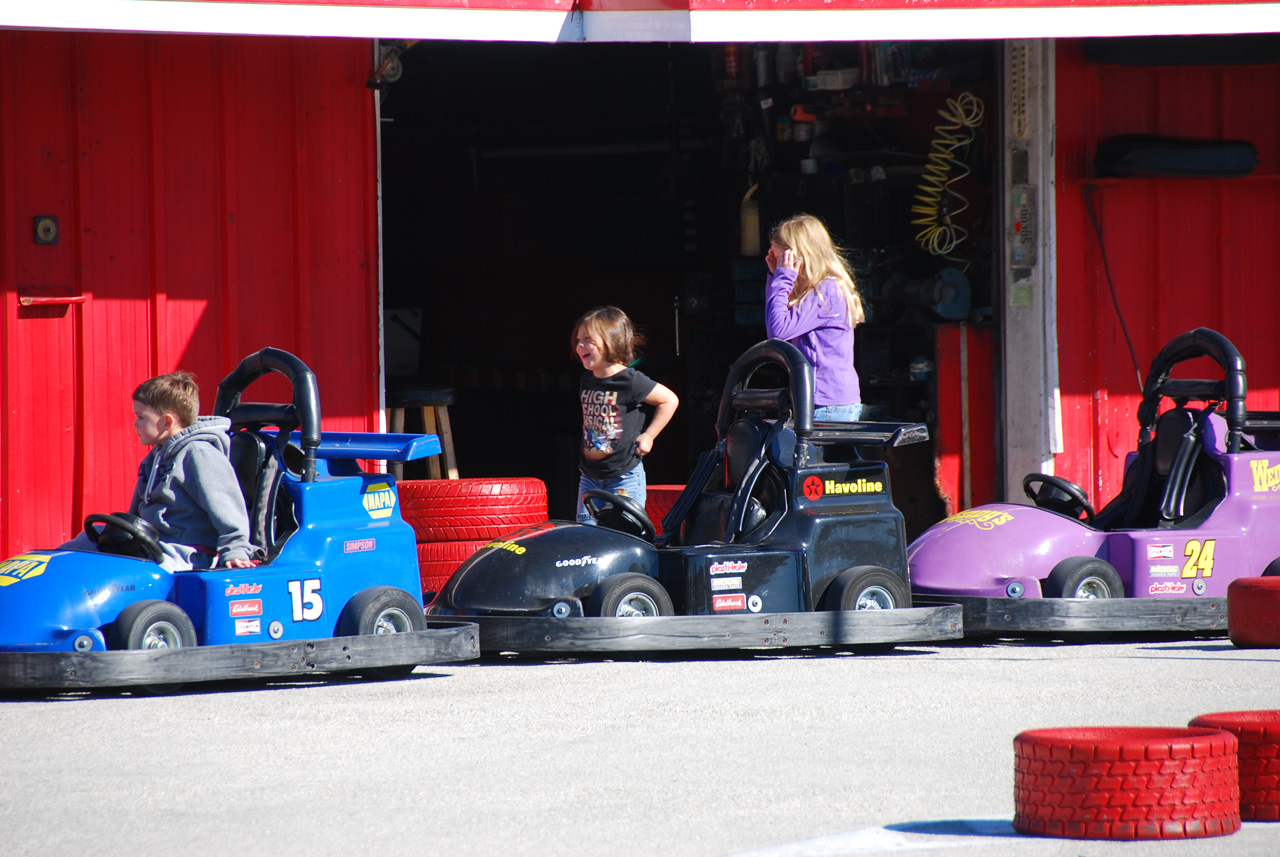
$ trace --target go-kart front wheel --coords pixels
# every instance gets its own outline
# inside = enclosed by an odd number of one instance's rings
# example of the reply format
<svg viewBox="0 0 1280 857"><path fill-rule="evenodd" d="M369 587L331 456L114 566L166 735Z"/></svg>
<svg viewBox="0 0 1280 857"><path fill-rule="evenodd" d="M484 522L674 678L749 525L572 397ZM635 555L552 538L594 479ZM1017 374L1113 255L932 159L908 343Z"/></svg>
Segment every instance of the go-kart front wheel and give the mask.
<svg viewBox="0 0 1280 857"><path fill-rule="evenodd" d="M1118 574L1110 564L1095 557L1072 557L1058 563L1044 582L1044 590L1047 597L1089 599L1124 598L1123 584Z"/></svg>
<svg viewBox="0 0 1280 857"><path fill-rule="evenodd" d="M192 621L180 607L167 601L153 600L143 600L130 605L123 609L111 627L110 646L114 649L168 649L197 646L197 637Z"/></svg>
<svg viewBox="0 0 1280 857"><path fill-rule="evenodd" d="M423 605L406 591L393 587L371 587L360 592L352 598L343 611L338 623L337 636L351 636L382 635L427 630ZM370 668L367 673L378 678L397 678L409 675L416 668L414 664Z"/></svg>
<svg viewBox="0 0 1280 857"><path fill-rule="evenodd" d="M596 587L589 600L589 615L610 618L649 617L674 615L674 608L670 596L658 581L646 575L637 573L629 573L611 576Z"/></svg>

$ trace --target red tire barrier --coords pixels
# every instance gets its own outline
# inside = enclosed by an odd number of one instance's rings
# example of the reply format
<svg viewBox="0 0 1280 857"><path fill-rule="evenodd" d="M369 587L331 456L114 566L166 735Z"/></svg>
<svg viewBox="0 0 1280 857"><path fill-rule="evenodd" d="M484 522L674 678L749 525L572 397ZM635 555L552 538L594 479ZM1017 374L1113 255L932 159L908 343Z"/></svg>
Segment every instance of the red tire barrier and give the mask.
<svg viewBox="0 0 1280 857"><path fill-rule="evenodd" d="M484 540L419 543L417 547L421 586L424 593L434 593L439 592L459 566L469 557L489 542Z"/></svg>
<svg viewBox="0 0 1280 857"><path fill-rule="evenodd" d="M670 510L686 486L680 485L664 484L662 485L647 485L646 490L646 498L645 511L655 526L659 535L662 533L661 521Z"/></svg>
<svg viewBox="0 0 1280 857"><path fill-rule="evenodd" d="M540 479L529 477L495 478L404 480L398 483L402 517L413 527L418 543L435 542L488 540L521 527L547 520L547 494L545 485Z"/></svg>
<svg viewBox="0 0 1280 857"><path fill-rule="evenodd" d="M1237 742L1233 734L1214 729L1146 727L1085 727L1024 731L1014 739L1014 829L1025 834L1065 838L1121 840L1195 838L1230 834L1241 828L1237 780Z"/></svg>
<svg viewBox="0 0 1280 857"><path fill-rule="evenodd" d="M1262 710L1213 713L1199 716L1188 724L1193 727L1217 728L1234 734L1238 740L1239 809L1241 820L1266 821L1280 821L1280 710Z"/></svg>
<svg viewBox="0 0 1280 857"><path fill-rule="evenodd" d="M1252 578L1238 578L1228 585L1227 600L1228 634L1232 643L1239 648L1280 648L1280 576Z"/></svg>

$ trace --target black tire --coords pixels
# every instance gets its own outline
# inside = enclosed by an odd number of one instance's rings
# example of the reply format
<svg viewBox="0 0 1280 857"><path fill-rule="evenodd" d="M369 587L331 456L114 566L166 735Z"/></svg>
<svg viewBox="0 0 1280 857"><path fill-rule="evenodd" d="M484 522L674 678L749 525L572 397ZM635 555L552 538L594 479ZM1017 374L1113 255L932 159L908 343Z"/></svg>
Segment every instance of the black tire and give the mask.
<svg viewBox="0 0 1280 857"><path fill-rule="evenodd" d="M180 607L167 601L153 600L143 600L130 605L123 609L110 629L110 648L119 650L154 649L192 647L198 646L196 633L192 621Z"/></svg>
<svg viewBox="0 0 1280 857"><path fill-rule="evenodd" d="M1071 557L1058 563L1044 582L1043 590L1047 597L1060 598L1125 598L1123 584L1114 568L1109 563L1094 557Z"/></svg>
<svg viewBox="0 0 1280 857"><path fill-rule="evenodd" d="M672 616L675 612L670 596L658 581L646 575L638 573L626 573L611 576L598 585L589 598L588 611L591 616L606 617Z"/></svg>
<svg viewBox="0 0 1280 857"><path fill-rule="evenodd" d="M392 587L371 587L360 592L348 602L339 619L336 636L357 636L412 632L426 630L426 621L423 606L419 600L403 590ZM362 672L372 677L389 679L407 676L416 668L415 664L371 668Z"/></svg>
<svg viewBox="0 0 1280 857"><path fill-rule="evenodd" d="M1280 558L1278 558L1269 563L1262 573L1261 577L1269 577L1280 576Z"/></svg>
<svg viewBox="0 0 1280 857"><path fill-rule="evenodd" d="M823 594L821 609L831 611L878 609L900 609L912 607L909 586L897 575L880 567L864 566L847 569L839 574Z"/></svg>

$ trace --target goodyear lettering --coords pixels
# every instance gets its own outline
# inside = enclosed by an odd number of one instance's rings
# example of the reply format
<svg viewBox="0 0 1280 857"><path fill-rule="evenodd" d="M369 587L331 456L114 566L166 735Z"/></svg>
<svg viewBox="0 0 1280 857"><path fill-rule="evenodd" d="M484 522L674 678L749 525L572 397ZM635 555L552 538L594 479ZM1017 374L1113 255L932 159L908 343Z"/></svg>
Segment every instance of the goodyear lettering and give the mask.
<svg viewBox="0 0 1280 857"><path fill-rule="evenodd" d="M1013 514L1004 511L994 510L973 509L958 513L945 519L950 522L972 525L983 530L989 530L1004 524L1013 519Z"/></svg>
<svg viewBox="0 0 1280 857"><path fill-rule="evenodd" d="M1250 462L1253 479L1254 491L1259 493L1280 491L1280 465L1271 466L1269 460L1254 460Z"/></svg>
<svg viewBox="0 0 1280 857"><path fill-rule="evenodd" d="M830 480L824 481L824 494L847 494L878 493L884 491L884 483L860 478L855 482L837 482Z"/></svg>
<svg viewBox="0 0 1280 857"><path fill-rule="evenodd" d="M23 554L0 563L0 586L6 586L41 575L47 568L48 556L43 554Z"/></svg>
<svg viewBox="0 0 1280 857"><path fill-rule="evenodd" d="M518 555L523 555L526 551L526 547L511 541L496 540L490 542L483 546L485 548L498 548L507 550Z"/></svg>
<svg viewBox="0 0 1280 857"><path fill-rule="evenodd" d="M599 558L591 555L587 555L579 558L559 560L555 563L555 567L570 567L592 565L598 564ZM522 546L519 551L523 553L524 549Z"/></svg>
<svg viewBox="0 0 1280 857"><path fill-rule="evenodd" d="M114 584L110 584L106 586L92 589L83 590L86 599L93 600L100 596L135 591L135 585L131 584L127 585Z"/></svg>
<svg viewBox="0 0 1280 857"><path fill-rule="evenodd" d="M396 494L387 483L377 483L369 485L362 499L362 505L373 519L389 518L396 503Z"/></svg>

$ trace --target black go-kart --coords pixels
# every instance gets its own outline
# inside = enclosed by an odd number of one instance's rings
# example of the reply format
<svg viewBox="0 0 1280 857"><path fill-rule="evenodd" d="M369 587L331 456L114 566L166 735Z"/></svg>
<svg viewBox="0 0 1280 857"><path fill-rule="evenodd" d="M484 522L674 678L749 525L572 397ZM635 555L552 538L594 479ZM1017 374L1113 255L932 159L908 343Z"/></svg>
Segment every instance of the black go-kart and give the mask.
<svg viewBox="0 0 1280 857"><path fill-rule="evenodd" d="M908 423L813 423L813 368L791 343L770 339L748 349L731 367L719 406L716 446L702 455L686 487L664 519L661 537L641 506L629 497L601 491L588 491L585 500L597 526L555 520L525 528L488 544L459 567L427 610L436 617L466 616L479 623L482 652L551 652L821 646L885 650L897 643L961 638L963 632L959 608L947 605L912 608L903 516L891 501L888 465L859 452L928 440L927 427ZM749 387L758 369L785 378L782 388Z"/></svg>

